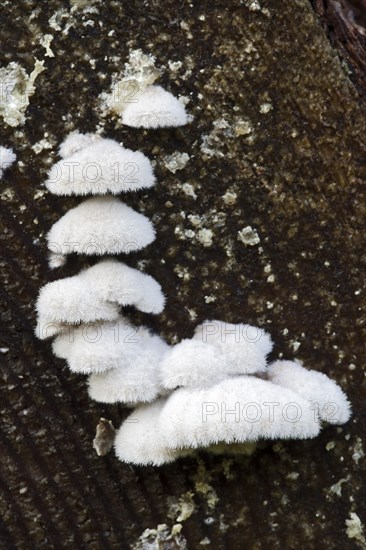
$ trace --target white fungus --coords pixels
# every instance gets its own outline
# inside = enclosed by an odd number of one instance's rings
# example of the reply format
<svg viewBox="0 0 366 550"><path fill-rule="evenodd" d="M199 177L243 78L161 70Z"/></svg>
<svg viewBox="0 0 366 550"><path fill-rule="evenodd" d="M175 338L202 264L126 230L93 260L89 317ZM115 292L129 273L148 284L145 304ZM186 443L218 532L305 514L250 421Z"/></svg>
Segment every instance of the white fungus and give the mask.
<svg viewBox="0 0 366 550"><path fill-rule="evenodd" d="M129 253L143 248L150 244L155 238L155 232L152 224L148 218L132 209L115 197L93 197L83 202L75 208L71 209L58 221L52 227L47 236L48 248L55 254L65 254L73 253L89 255L95 255Z"/></svg>
<svg viewBox="0 0 366 550"><path fill-rule="evenodd" d="M162 87L153 85L145 88L138 96L135 102L129 103L122 113L122 121L125 125L136 128L141 128L154 129L162 127L177 127L187 124L188 118L183 104L169 92L165 91Z"/></svg>
<svg viewBox="0 0 366 550"><path fill-rule="evenodd" d="M56 356L65 359L71 371L82 374L89 374L93 373L100 374L112 369L123 369L125 363L131 363L144 350L150 350L152 355L159 353L159 358L169 347L159 336L151 334L146 327L135 327L125 318L121 316L116 321L87 324L74 328L73 327L56 337L53 343L53 351Z"/></svg>
<svg viewBox="0 0 366 550"><path fill-rule="evenodd" d="M60 147L60 152L64 158L52 166L45 184L49 191L57 195L102 195L107 193L118 194L122 192L135 191L153 186L155 182L152 166L148 158L140 152L135 152L123 147L113 140L96 138L92 135L71 134Z"/></svg>
<svg viewBox="0 0 366 550"><path fill-rule="evenodd" d="M321 429L317 416L313 413L310 403L291 390L251 376L243 376L229 379L207 389L180 388L164 399L159 400L151 405L139 407L133 414L133 423L127 419L122 425L116 436L115 445L116 454L122 460L136 464L146 464L160 465L173 460L189 449L200 449L219 443L237 443L254 442L260 439L303 439L316 437Z"/></svg>
<svg viewBox="0 0 366 550"><path fill-rule="evenodd" d="M333 424L343 424L349 420L351 413L350 404L345 394L342 390L336 383L323 373L312 370L307 370L298 361L276 361L268 367L268 371L269 377L272 382L281 386L292 390L302 397L312 402L314 410L319 416L321 420Z"/></svg>
<svg viewBox="0 0 366 550"><path fill-rule="evenodd" d="M273 345L271 338L263 329L245 324L233 324L215 320L208 320L196 327L194 337L195 340L215 346L217 350L217 354L224 358L225 369L228 374L250 374L264 372L266 368L266 356L271 352Z"/></svg>
<svg viewBox="0 0 366 550"><path fill-rule="evenodd" d="M7 148L3 146L0 146L0 180L2 177L4 172L14 163L16 159L16 155L15 154L11 148Z"/></svg>
<svg viewBox="0 0 366 550"><path fill-rule="evenodd" d="M206 387L225 378L227 375L225 367L225 358L218 353L216 346L214 346L197 341L185 339L175 346L167 353L160 366L159 373L163 387L170 389L174 389L181 386L186 387Z"/></svg>
<svg viewBox="0 0 366 550"><path fill-rule="evenodd" d="M162 357L166 352L168 345L162 340L156 336L149 339L145 338L133 351L129 349L129 354L125 354L118 367L101 374L93 374L89 377L88 384L89 396L96 401L106 403L116 403L133 404L153 401L158 395L160 390L159 381L157 373L158 364Z"/></svg>
<svg viewBox="0 0 366 550"><path fill-rule="evenodd" d="M101 320L117 320L120 307L131 305L144 312L158 314L163 310L165 301L160 285L152 277L115 260L104 260L74 276L52 282L41 288L36 305L38 315L37 336L42 339L49 337L65 329L65 324L73 324L93 322Z"/></svg>
<svg viewBox="0 0 366 550"><path fill-rule="evenodd" d="M69 134L66 139L62 142L59 148L59 153L62 158L66 158L78 152L99 140L103 138L97 134L90 133L82 134L76 131Z"/></svg>
<svg viewBox="0 0 366 550"><path fill-rule="evenodd" d="M178 453L174 450L168 448L162 436L159 424L159 416L166 402L164 399L159 399L149 404L138 407L128 418L129 422L125 421L117 432L114 444L115 451L118 458L124 462L140 465L160 465L172 462L177 458Z"/></svg>

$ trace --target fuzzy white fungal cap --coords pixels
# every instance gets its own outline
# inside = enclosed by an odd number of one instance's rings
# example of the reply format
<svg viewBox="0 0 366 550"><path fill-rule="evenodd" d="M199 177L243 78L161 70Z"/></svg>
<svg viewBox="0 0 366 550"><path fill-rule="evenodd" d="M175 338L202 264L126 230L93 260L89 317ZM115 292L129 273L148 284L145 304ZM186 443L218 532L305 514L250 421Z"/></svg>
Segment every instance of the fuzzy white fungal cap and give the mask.
<svg viewBox="0 0 366 550"><path fill-rule="evenodd" d="M128 350L129 354L125 353L117 368L108 371L103 374L93 374L89 377L88 384L89 396L94 400L105 403L114 403L118 402L126 404L133 404L153 401L158 395L160 390L157 373L158 363L166 352L168 347L166 343L157 336L151 336L148 338L146 334L140 343L132 349Z"/></svg>
<svg viewBox="0 0 366 550"><path fill-rule="evenodd" d="M90 133L82 134L77 131L70 133L62 143L59 148L59 153L61 157L65 159L78 152L99 140L102 139L99 135Z"/></svg>
<svg viewBox="0 0 366 550"><path fill-rule="evenodd" d="M71 209L58 221L52 227L47 236L48 247L53 253L65 255L71 253L90 255L96 255L128 253L144 248L155 239L155 232L152 224L148 218L129 207L116 198L109 197L93 197L83 202L75 208Z"/></svg>
<svg viewBox="0 0 366 550"><path fill-rule="evenodd" d="M120 428L115 443L116 453L121 460L138 464L162 464L173 460L188 449L196 449L209 447L218 443L235 443L252 442L262 439L302 439L315 437L320 432L320 424L311 407L311 403L290 390L251 376L243 376L229 379L207 389L194 389L182 388L175 391L164 400L160 400L152 405L138 408L125 422Z"/></svg>
<svg viewBox="0 0 366 550"><path fill-rule="evenodd" d="M276 361L268 367L268 373L269 377L272 382L295 392L301 397L310 401L313 403L314 412L318 414L321 420L333 424L343 424L348 421L351 415L351 407L346 395L336 383L323 373L312 370L307 370L298 361Z"/></svg>
<svg viewBox="0 0 366 550"><path fill-rule="evenodd" d="M119 309L118 304L106 301L100 298L98 292L87 284L84 276L85 272L81 272L79 275L55 281L47 284L41 288L37 302L36 307L38 314L38 322L36 332L37 336L41 339L45 339L63 331L65 324L78 324L82 322L86 323L101 320L108 320L112 321L118 317Z"/></svg>
<svg viewBox="0 0 366 550"><path fill-rule="evenodd" d="M218 353L217 347L194 340L185 339L175 346L167 353L160 366L159 374L163 387L169 389L173 389L181 386L186 387L206 387L214 384L224 379L227 375L227 371L225 363L225 357Z"/></svg>
<svg viewBox="0 0 366 550"><path fill-rule="evenodd" d="M159 399L148 405L142 405L135 410L122 425L117 432L114 443L115 452L117 456L121 461L138 465L152 465L159 466L174 461L177 457L177 453L167 447L158 423L160 414L166 402L164 399Z"/></svg>
<svg viewBox="0 0 366 550"><path fill-rule="evenodd" d="M8 168L15 162L16 158L16 156L12 149L4 147L5 146L0 146L0 179L1 179L4 171Z"/></svg>
<svg viewBox="0 0 366 550"><path fill-rule="evenodd" d="M136 102L129 103L122 113L122 122L126 125L136 128L141 128L154 129L162 127L177 127L187 124L188 118L184 107L177 98L159 86L148 86L145 90L138 95Z"/></svg>
<svg viewBox="0 0 366 550"><path fill-rule="evenodd" d="M116 321L85 325L72 329L58 336L53 343L53 350L56 356L67 360L69 368L75 373L89 374L93 373L100 374L112 369L123 369L124 365L133 362L143 348L150 351L152 357L162 357L169 347L160 337L151 334L146 327L133 327L128 320L121 316Z"/></svg>
<svg viewBox="0 0 366 550"><path fill-rule="evenodd" d="M93 139L87 135L85 142L81 143L83 135L79 135L67 138L60 148L63 154L71 153L67 157L61 160L51 168L46 184L49 191L57 195L102 195L107 193L118 194L122 192L132 191L152 187L155 182L152 166L148 158L140 152L134 152L119 145L116 141L109 139ZM72 153L72 149L83 146Z"/></svg>
<svg viewBox="0 0 366 550"><path fill-rule="evenodd" d="M206 321L197 326L193 339L201 342L205 344L216 346L218 354L225 358L224 362L227 374L235 375L238 374L250 374L264 372L266 368L266 357L272 349L273 345L271 338L266 332L259 328L244 324L233 324L215 320L210 321Z"/></svg>
<svg viewBox="0 0 366 550"><path fill-rule="evenodd" d="M157 281L150 276L115 260L104 260L89 268L81 271L78 275L49 283L42 287L36 305L38 316L37 336L42 339L62 331L64 323L70 323L75 324L93 322L102 320L112 321L117 319L120 307L131 305L146 313L159 313L164 309L165 298Z"/></svg>

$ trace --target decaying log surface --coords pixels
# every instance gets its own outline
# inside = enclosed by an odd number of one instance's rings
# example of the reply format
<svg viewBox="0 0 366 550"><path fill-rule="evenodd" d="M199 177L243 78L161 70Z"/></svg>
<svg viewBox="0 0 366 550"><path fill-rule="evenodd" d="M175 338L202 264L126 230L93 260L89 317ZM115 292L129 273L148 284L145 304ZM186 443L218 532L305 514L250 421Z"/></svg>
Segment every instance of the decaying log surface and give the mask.
<svg viewBox="0 0 366 550"><path fill-rule="evenodd" d="M321 18L332 45L337 49L342 60L346 62L350 73L350 77L360 91L361 95L365 96L366 90L366 0L313 0L314 7Z"/></svg>
<svg viewBox="0 0 366 550"><path fill-rule="evenodd" d="M2 66L14 60L31 73L35 58L45 61L45 69L37 78L24 124L14 128L2 123L2 144L15 146L19 161L1 181L1 227L3 299L1 414L2 418L1 529L2 547L22 549L40 548L144 548L151 539L165 549L209 545L213 548L354 548L363 545L365 462L363 448L365 388L364 363L365 335L365 126L364 107L308 1L244 0L191 2L173 0L84 2L29 2L9 3L2 8ZM275 356L295 357L335 378L349 394L354 407L353 421L341 428L328 428L314 441L265 444L251 457L200 455L160 469L130 467L118 462L112 452L99 458L91 445L100 416L118 425L127 412L124 408L97 405L87 398L84 378L72 375L51 353L49 342L41 343L34 338L35 317L33 304L41 284L75 272L88 261L71 261L56 273L48 271L44 235L54 221L79 200L51 197L42 186L48 168L57 158L57 145L70 130L94 131L99 124L107 135L155 159L159 183L155 189L126 197L127 203L154 219L159 237L152 246L128 259L129 264L142 265L160 281L168 297L166 312L156 319L130 312L134 322L145 322L173 342L191 334L196 324L206 318L257 323L270 331L276 343ZM97 95L109 88L113 73L122 70L130 51L137 48L154 55L164 71L160 82L167 88L190 99L187 108L195 116L193 123L179 130L134 131L102 117ZM189 162L173 174L166 157L177 151L189 154ZM260 242L250 247L238 239L238 232L249 225L258 233Z"/></svg>

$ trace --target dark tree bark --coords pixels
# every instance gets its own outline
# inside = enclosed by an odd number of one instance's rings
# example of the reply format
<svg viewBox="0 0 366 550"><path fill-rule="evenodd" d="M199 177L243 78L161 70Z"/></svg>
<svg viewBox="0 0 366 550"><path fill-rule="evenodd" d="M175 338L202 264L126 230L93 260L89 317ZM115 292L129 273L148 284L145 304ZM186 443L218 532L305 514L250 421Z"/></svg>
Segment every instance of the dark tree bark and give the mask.
<svg viewBox="0 0 366 550"><path fill-rule="evenodd" d="M217 549L353 548L364 545L361 525L364 519L365 461L362 448L365 425L365 380L364 371L365 331L365 116L363 103L307 0L218 1L190 2L171 0L140 2L72 2L72 10L60 1L38 2L31 0L2 6L2 66L15 60L30 73L36 57L45 60L45 71L38 76L24 125L12 128L3 123L2 145L14 145L19 161L1 181L1 229L3 297L1 415L2 419L1 526L2 547L22 550L60 548L140 548L143 530L167 524L160 532L160 548L199 548L202 541ZM164 314L155 319L130 312L133 322L144 322L171 341L191 335L196 324L207 318L256 324L270 330L276 344L274 356L294 357L336 379L349 394L355 416L346 426L326 429L317 439L303 442L272 442L262 445L252 457L200 455L163 468L135 468L118 462L112 452L99 458L93 448L94 430L101 416L119 425L128 410L100 405L89 401L84 378L73 375L51 354L50 343L36 341L34 303L41 284L74 273L88 261L74 259L56 273L48 270L44 235L53 223L78 200L51 197L42 185L50 165L57 160L57 145L70 130L94 131L101 123L105 134L156 159L159 185L153 190L126 197L127 203L155 220L158 238L152 246L128 259L131 266L144 259L146 270L160 281L169 300ZM161 83L176 94L187 96L194 121L180 130L133 131L101 116L98 94L108 90L113 73L122 70L131 48L153 53L164 70ZM195 230L189 215L200 216L202 227L212 230L212 244L205 247L197 236L188 238L185 229ZM189 153L190 159L184 168L172 175L163 158L176 151ZM237 233L250 224L259 234L260 244L245 247ZM54 36L50 46L56 57L46 57L41 41L46 34ZM364 86L364 59L353 65L360 87ZM185 194L182 183L191 183L197 198ZM182 523L181 538L169 534L176 523ZM31 148L45 138L53 149ZM365 21L354 11L354 21L362 27ZM178 520L183 501L189 511Z"/></svg>

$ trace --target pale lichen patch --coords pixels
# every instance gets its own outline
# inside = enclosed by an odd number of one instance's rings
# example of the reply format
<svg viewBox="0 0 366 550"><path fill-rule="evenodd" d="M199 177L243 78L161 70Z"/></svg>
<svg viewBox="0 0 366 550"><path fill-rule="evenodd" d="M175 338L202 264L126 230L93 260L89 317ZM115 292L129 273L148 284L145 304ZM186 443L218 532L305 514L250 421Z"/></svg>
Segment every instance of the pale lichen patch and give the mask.
<svg viewBox="0 0 366 550"><path fill-rule="evenodd" d="M246 227L239 231L238 232L238 240L247 246L254 246L260 243L260 238L256 230L254 229L250 226L246 226Z"/></svg>
<svg viewBox="0 0 366 550"><path fill-rule="evenodd" d="M189 155L184 152L179 152L177 151L170 155L165 156L162 160L163 160L164 165L168 170L174 174L178 171L184 169L190 159Z"/></svg>
<svg viewBox="0 0 366 550"><path fill-rule="evenodd" d="M29 98L35 93L35 81L38 75L45 70L43 61L36 60L33 71L28 75L24 68L17 63L13 62L9 63L6 67L0 68L0 114L3 118L4 122L13 128L25 123L25 112L30 102Z"/></svg>

